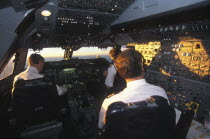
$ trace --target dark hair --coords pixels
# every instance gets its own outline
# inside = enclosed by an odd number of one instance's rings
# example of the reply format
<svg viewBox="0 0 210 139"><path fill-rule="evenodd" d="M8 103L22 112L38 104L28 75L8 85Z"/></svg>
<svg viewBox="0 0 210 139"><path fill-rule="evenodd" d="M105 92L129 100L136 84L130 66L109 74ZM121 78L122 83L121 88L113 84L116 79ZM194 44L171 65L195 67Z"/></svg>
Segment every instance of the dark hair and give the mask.
<svg viewBox="0 0 210 139"><path fill-rule="evenodd" d="M29 61L30 63L39 64L39 60L40 61L44 62L45 59L39 54L31 54L29 58Z"/></svg>
<svg viewBox="0 0 210 139"><path fill-rule="evenodd" d="M119 74L124 78L126 79L133 78L137 77L142 75L142 71L145 60L142 54L137 51L133 49L126 49L128 50L124 50L122 53L121 52L118 56L115 62L115 65Z"/></svg>
<svg viewBox="0 0 210 139"><path fill-rule="evenodd" d="M109 53L111 57L113 57L115 60L117 57L121 52L120 48L112 48Z"/></svg>

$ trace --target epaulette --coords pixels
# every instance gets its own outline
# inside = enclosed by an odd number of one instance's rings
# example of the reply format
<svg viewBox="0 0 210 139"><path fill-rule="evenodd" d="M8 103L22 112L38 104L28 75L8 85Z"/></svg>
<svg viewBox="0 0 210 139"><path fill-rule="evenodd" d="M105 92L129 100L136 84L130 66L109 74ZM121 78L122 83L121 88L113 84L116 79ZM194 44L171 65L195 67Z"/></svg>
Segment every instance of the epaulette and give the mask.
<svg viewBox="0 0 210 139"><path fill-rule="evenodd" d="M115 95L115 93L113 93L109 95L105 98L109 98Z"/></svg>

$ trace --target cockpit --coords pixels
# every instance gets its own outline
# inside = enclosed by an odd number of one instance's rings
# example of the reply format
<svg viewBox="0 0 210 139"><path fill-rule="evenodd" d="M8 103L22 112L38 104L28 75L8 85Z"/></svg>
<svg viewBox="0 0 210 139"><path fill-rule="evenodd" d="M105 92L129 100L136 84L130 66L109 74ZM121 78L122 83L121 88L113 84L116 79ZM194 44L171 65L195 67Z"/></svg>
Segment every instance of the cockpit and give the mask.
<svg viewBox="0 0 210 139"><path fill-rule="evenodd" d="M0 5L0 107L0 138L3 137L62 138L98 138L100 133L98 129L98 116L102 102L106 98L112 93L120 92L127 86L119 81L113 92L108 92L104 84L106 78L103 74L109 67L112 60L110 59L109 52L112 48L118 48L122 51L128 49L134 49L140 52L144 56L146 68L147 69L144 76L147 82L163 88L166 92L171 107L184 113L186 117L181 116L183 121L176 125L184 128L186 126L184 138L189 139L199 138L206 139L210 136L210 42L210 21L209 14L210 4L209 0L174 0L169 2L168 0L1 0ZM28 82L20 82L19 92L24 92L25 88L33 88L31 93L40 87L47 92L54 92L54 96L45 96L47 101L47 99L55 96L56 85L65 87L68 91L64 96L54 99L65 103L56 112L56 117L50 118L45 116L52 111L44 111L45 118L42 123L35 121L31 126L17 127L18 119L14 111L13 96L12 91L14 87L13 83L15 76L24 71L28 66L27 60L32 53L40 54L45 58L44 67L42 73L45 79ZM38 112L44 110L46 101L43 101L44 107L38 105L32 109ZM27 98L28 103L39 98ZM147 106L154 105L147 102L143 104ZM20 111L21 116L27 115ZM193 111L194 115L188 112ZM17 109L24 107L25 104Z"/></svg>

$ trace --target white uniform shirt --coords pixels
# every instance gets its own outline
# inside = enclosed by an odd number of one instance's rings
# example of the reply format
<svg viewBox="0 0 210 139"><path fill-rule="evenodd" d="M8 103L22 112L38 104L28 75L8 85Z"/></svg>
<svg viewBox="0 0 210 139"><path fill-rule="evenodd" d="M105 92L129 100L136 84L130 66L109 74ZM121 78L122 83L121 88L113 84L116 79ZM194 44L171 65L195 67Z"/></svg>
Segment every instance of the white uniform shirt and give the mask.
<svg viewBox="0 0 210 139"><path fill-rule="evenodd" d="M108 68L107 73L108 73L106 78L105 81L105 85L111 87L113 87L113 84L115 76L117 72L114 64L113 64Z"/></svg>
<svg viewBox="0 0 210 139"><path fill-rule="evenodd" d="M168 99L166 94L164 90L165 89L160 88L160 87L152 85L146 82L145 79L141 79L139 80L131 81L127 83L127 88L126 88L121 92L120 93L113 96L109 98L105 99L102 105L99 115L99 120L98 127L102 129L105 123L105 115L109 105L114 102L121 101L125 103L141 101L148 99L152 96L154 95L158 95L163 97L167 99Z"/></svg>
<svg viewBox="0 0 210 139"><path fill-rule="evenodd" d="M14 86L16 81L20 79L29 80L41 78L45 77L41 74L39 74L38 69L32 66L29 66L27 69L16 76L15 77L13 82L13 86ZM58 87L60 86L56 85L58 93L59 96L65 94L66 91L67 93L67 89L63 87Z"/></svg>

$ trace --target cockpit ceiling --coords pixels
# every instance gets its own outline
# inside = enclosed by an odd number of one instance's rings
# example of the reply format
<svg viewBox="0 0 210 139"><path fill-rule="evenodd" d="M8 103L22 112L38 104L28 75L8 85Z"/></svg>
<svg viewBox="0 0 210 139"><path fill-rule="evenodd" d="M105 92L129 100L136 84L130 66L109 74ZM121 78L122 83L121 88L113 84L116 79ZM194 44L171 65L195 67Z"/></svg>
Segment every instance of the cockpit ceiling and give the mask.
<svg viewBox="0 0 210 139"><path fill-rule="evenodd" d="M122 13L131 3L135 1L136 0L59 0L58 6L64 8L70 8L83 10L94 11L106 13L118 14L118 15Z"/></svg>
<svg viewBox="0 0 210 139"><path fill-rule="evenodd" d="M74 32L74 33L91 35L94 34L101 32L113 22L129 5L135 1L136 0L59 0L58 5L58 14L56 22L56 33L61 33L68 34Z"/></svg>
<svg viewBox="0 0 210 139"><path fill-rule="evenodd" d="M57 5L50 5L48 4L42 7L37 11L36 18L36 23L38 27L38 32L44 33L46 35L50 36L52 44L62 46L85 46L92 45L90 46L98 45L106 36L104 32L119 16L129 5L136 0L59 0ZM48 21L43 20L41 14L40 14L44 9L48 9L56 12L56 16L51 16Z"/></svg>

